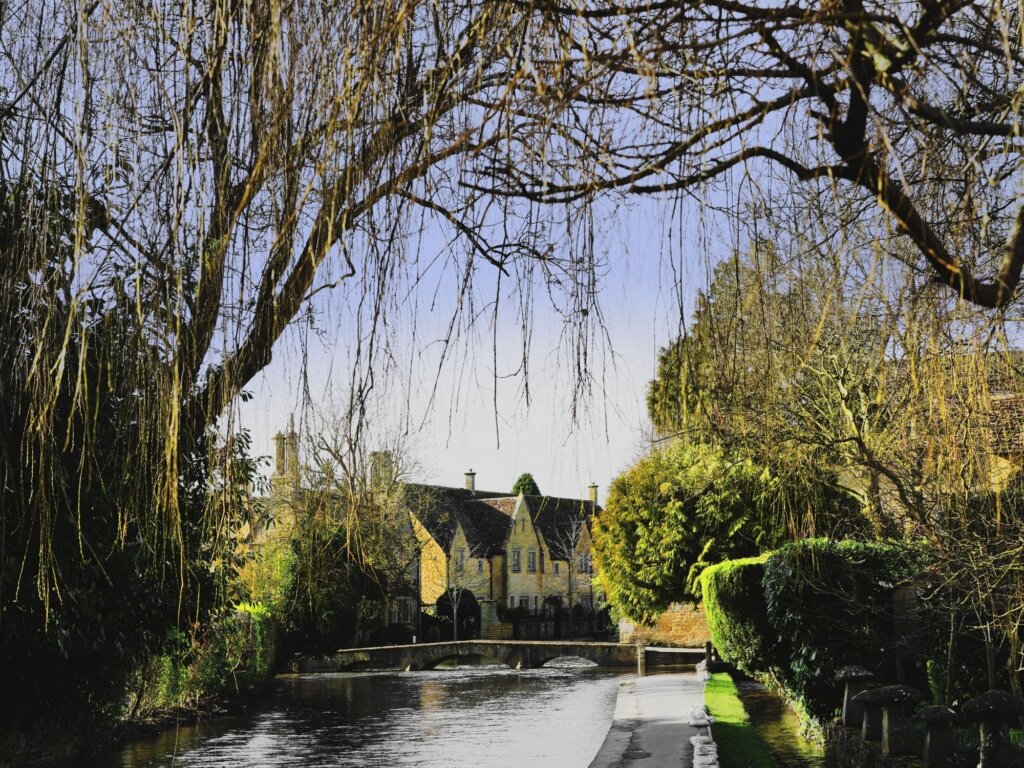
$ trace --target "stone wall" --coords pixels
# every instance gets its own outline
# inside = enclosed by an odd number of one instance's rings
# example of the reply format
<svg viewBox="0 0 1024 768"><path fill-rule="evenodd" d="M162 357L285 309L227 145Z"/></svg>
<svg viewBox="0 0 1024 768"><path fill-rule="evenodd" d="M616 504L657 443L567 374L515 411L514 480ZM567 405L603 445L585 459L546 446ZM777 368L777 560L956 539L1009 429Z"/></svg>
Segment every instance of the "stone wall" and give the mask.
<svg viewBox="0 0 1024 768"><path fill-rule="evenodd" d="M654 645L689 647L702 647L711 639L704 610L702 605L674 604L660 616L652 627L626 621L620 622L620 642Z"/></svg>

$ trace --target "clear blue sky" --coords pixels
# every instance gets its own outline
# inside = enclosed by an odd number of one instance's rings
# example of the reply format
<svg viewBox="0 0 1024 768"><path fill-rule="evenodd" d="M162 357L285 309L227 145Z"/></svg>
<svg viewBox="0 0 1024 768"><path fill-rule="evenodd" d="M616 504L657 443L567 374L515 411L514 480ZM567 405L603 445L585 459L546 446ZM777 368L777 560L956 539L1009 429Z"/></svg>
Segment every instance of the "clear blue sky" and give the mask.
<svg viewBox="0 0 1024 768"><path fill-rule="evenodd" d="M514 303L505 299L495 324L486 313L467 331L464 323L447 362L438 370L438 358L453 304L451 275L429 273L399 298L387 321L391 369L379 366L369 413L375 430L382 433L405 432L404 449L414 462L409 480L461 486L466 469L476 470L478 489L508 490L521 472L531 471L543 492L562 496L585 496L590 482L599 483L602 501L612 478L641 453L648 424L644 404L646 385L654 373L657 349L679 333L682 305L689 313L695 292L706 285L709 261L731 247L730 238L698 214L675 212L656 200L605 217L598 247L607 261L597 289L608 338L593 344L588 368L594 387L573 419L573 365L562 337L566 326L541 285L534 284L533 327L529 342L527 381L517 370L522 357L523 335ZM306 430L311 423L304 399L324 414L346 399L356 346L353 329L358 300L352 285L337 289L319 305L314 330L304 324L290 330L277 345L273 362L247 388L255 398L239 408L240 423L252 430L256 454L272 455L272 436L286 425L290 412ZM445 261L448 245L444 232L430 227L421 239L417 264L426 265L439 253ZM475 292L481 301L493 300L496 270L482 265ZM526 381L532 398L528 408L524 397Z"/></svg>

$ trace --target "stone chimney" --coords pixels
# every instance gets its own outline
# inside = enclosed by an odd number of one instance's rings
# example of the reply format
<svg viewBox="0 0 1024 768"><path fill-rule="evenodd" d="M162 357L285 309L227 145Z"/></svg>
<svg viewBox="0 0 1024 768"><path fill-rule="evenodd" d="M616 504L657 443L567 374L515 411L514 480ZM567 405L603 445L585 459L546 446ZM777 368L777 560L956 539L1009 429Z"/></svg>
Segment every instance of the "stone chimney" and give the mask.
<svg viewBox="0 0 1024 768"><path fill-rule="evenodd" d="M294 494L298 488L299 476L298 445L299 441L294 425L294 416L292 415L289 419L287 432L280 432L274 436L275 448L275 459L274 472L271 478L271 485L275 492L286 495Z"/></svg>
<svg viewBox="0 0 1024 768"><path fill-rule="evenodd" d="M274 477L289 477L297 475L298 469L298 437L294 427L294 416L290 415L287 433L278 433L274 438L276 450Z"/></svg>
<svg viewBox="0 0 1024 768"><path fill-rule="evenodd" d="M475 479L476 473L470 468L465 474L465 488L471 492L475 492Z"/></svg>
<svg viewBox="0 0 1024 768"><path fill-rule="evenodd" d="M390 485L395 480L394 461L393 455L391 451L384 450L371 452L370 457L370 483L372 488L382 488Z"/></svg>
<svg viewBox="0 0 1024 768"><path fill-rule="evenodd" d="M598 503L598 485L592 482L589 486L589 498L592 503L596 506Z"/></svg>

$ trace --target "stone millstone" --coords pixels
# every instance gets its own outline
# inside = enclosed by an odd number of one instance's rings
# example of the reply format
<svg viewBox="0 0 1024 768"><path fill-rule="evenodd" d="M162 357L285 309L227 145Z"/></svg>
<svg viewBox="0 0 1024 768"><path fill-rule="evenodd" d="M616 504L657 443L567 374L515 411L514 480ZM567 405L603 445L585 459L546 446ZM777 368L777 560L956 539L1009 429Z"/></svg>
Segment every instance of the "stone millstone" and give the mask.
<svg viewBox="0 0 1024 768"><path fill-rule="evenodd" d="M905 685L890 685L866 690L854 697L854 701L863 704L878 706L893 703L911 704L925 700L926 696L918 690Z"/></svg>
<svg viewBox="0 0 1024 768"><path fill-rule="evenodd" d="M962 712L965 719L970 722L981 722L989 720L1007 720L1021 713L1021 705L1016 701L1011 693L1003 690L990 690L965 702L962 707Z"/></svg>
<svg viewBox="0 0 1024 768"><path fill-rule="evenodd" d="M864 681L872 679L876 676L865 668L858 666L847 666L840 669L835 673L834 678L835 682Z"/></svg>

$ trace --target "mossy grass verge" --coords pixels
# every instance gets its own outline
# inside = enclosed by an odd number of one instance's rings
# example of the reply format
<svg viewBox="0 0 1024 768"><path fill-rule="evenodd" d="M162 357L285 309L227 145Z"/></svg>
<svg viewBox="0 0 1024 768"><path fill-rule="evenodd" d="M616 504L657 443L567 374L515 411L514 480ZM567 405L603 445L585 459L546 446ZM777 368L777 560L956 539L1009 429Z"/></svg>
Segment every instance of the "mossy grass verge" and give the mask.
<svg viewBox="0 0 1024 768"><path fill-rule="evenodd" d="M704 702L715 721L712 727L712 734L717 745L721 766L740 766L752 768L774 768L775 763L767 746L757 734L740 699L738 690L730 674L722 672L713 674L705 687Z"/></svg>

